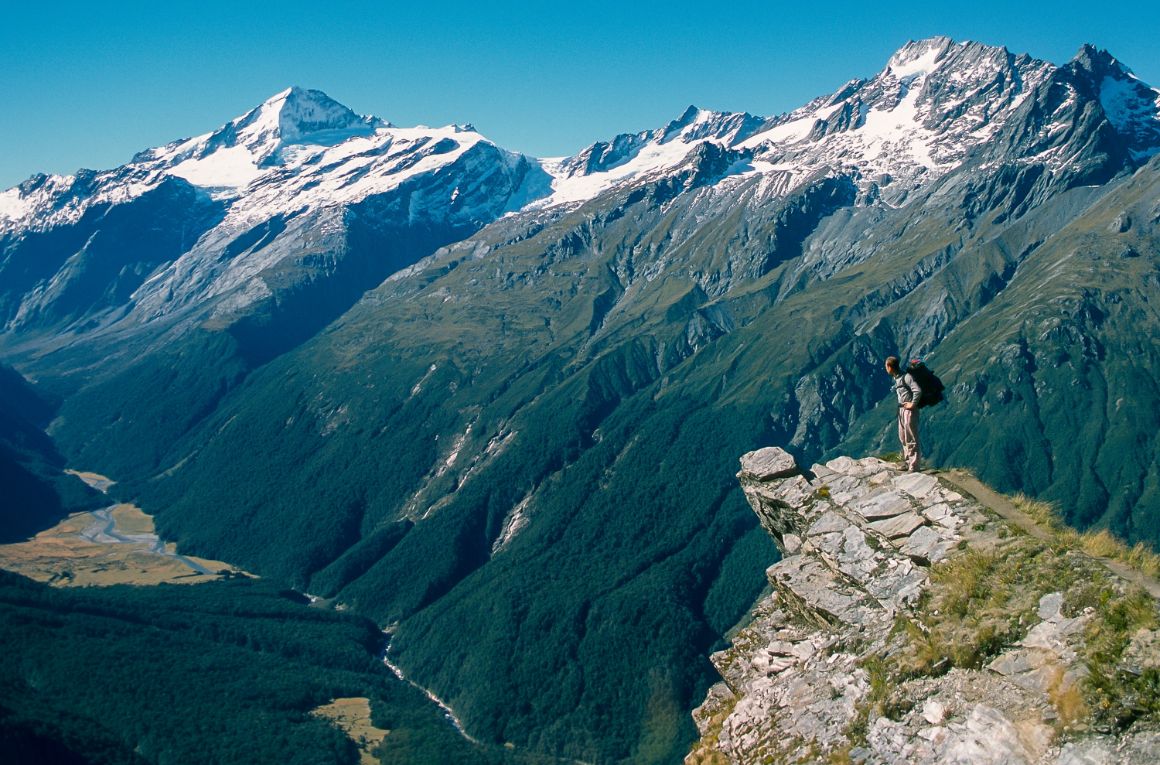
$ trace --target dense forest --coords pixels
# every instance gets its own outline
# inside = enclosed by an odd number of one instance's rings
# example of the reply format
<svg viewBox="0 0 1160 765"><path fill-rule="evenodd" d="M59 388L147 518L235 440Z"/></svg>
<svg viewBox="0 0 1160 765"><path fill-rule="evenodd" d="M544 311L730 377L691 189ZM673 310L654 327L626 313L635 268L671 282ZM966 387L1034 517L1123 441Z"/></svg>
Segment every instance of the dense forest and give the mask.
<svg viewBox="0 0 1160 765"><path fill-rule="evenodd" d="M379 659L385 637L369 619L307 606L304 597L258 580L241 578L200 585L55 589L0 570L0 642L6 649L0 668L0 747L5 765L116 764L147 763L353 765L359 758L352 740L309 711L337 697L368 696L375 725L390 731L377 753L384 763L447 762L481 763L540 762L497 747L488 750L467 742L418 689L396 679Z"/></svg>

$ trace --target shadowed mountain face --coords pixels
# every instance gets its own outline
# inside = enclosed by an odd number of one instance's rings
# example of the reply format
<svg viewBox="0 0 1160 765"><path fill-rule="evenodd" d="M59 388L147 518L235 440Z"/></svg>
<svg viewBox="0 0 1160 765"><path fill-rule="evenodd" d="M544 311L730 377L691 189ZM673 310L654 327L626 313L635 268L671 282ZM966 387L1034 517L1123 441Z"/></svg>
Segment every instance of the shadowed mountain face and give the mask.
<svg viewBox="0 0 1160 765"><path fill-rule="evenodd" d="M995 486L1055 498L1071 522L1108 525L1131 540L1160 541L1157 326L1160 174L1155 95L1107 54L1087 48L1063 68L974 44L938 39L907 45L881 73L774 120L691 110L665 128L605 141L562 163L509 155L469 131L422 138L335 110L343 126L277 139L277 97L227 131L140 154L139 165L90 180L110 195L125 173L171 179L105 213L135 214L160 193L181 196L148 251L92 244L117 233L83 217L3 229L4 349L65 399L51 432L73 463L120 479L185 552L221 559L336 600L395 629L392 652L399 666L450 703L475 737L583 760L677 761L695 734L689 714L714 676L706 655L758 595L774 551L734 486L735 455L776 442L806 463L837 451L894 450L884 356L924 355L948 385L948 403L922 415L930 459L972 467ZM236 179L208 161L241 147L252 154L244 186L198 186L214 171L217 181ZM67 239L52 264L37 255L45 237ZM197 230L190 246L175 231Z"/></svg>
<svg viewBox="0 0 1160 765"><path fill-rule="evenodd" d="M92 509L102 504L100 497L77 478L64 474L64 461L44 429L53 414L53 405L42 398L27 381L11 368L0 365L0 484L4 487L3 498L0 502L0 543L22 541L51 526L69 513Z"/></svg>

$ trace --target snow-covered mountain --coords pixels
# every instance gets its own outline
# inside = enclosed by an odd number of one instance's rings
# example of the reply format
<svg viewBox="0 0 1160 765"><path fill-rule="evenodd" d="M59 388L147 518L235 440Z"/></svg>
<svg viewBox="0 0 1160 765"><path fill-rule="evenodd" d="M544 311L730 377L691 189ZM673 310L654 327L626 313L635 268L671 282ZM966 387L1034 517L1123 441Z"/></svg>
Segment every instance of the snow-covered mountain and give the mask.
<svg viewBox="0 0 1160 765"><path fill-rule="evenodd" d="M397 128L375 117L360 117L318 91L290 88L213 132L139 153L128 165L105 172L82 171L73 176L37 176L0 195L0 274L7 276L0 298L0 321L10 330L58 329L83 323L86 329L147 322L191 310L198 316L235 317L279 292L339 273L338 263L354 255L369 261L356 268L363 276L349 290L349 299L441 244L461 238L523 203L524 196L547 183L537 163L498 147L469 127Z"/></svg>
<svg viewBox="0 0 1160 765"><path fill-rule="evenodd" d="M1018 138L1002 147L1007 156L1034 155L1041 144L1059 145L1059 138L1066 137L1075 104L1090 111L1098 104L1111 127L1128 145L1133 161L1143 162L1160 150L1160 95L1108 54L1085 45L1073 62L1061 67L998 47L939 37L908 43L892 56L884 69L870 79L856 80L785 115L764 119L745 113L721 113L690 108L669 126L650 132L620 135L608 142L598 142L574 157L542 163L553 177L552 194L531 204L540 207L584 201L612 187L671 171L697 145L710 142L742 153L730 176L761 176L764 196L783 196L824 172L850 175L863 190L900 204L910 192L957 168L1006 129Z"/></svg>
<svg viewBox="0 0 1160 765"><path fill-rule="evenodd" d="M11 332L139 326L161 318L182 316L228 324L285 291L318 284L343 272L339 264L355 255L361 277L348 284L336 311L397 270L509 213L560 214L610 191L671 176L703 161L704 145L714 144L712 188L723 196L743 187L745 203L753 207L787 196L822 177L843 177L856 186L859 204L904 205L913 193L971 161L986 168L1007 163L1040 162L1072 175L1074 184L1140 164L1160 150L1160 95L1106 53L1085 46L1073 61L1060 67L1003 49L941 37L906 44L877 73L775 118L690 108L666 126L595 143L570 158L534 159L498 147L469 126L399 128L377 117L361 116L318 91L291 87L213 132L141 152L119 169L66 176L36 176L0 196L0 326ZM405 239L404 253L383 254Z"/></svg>
<svg viewBox="0 0 1160 765"><path fill-rule="evenodd" d="M357 115L319 91L291 87L213 132L140 152L126 166L103 172L82 171L74 176L36 176L0 195L0 231L26 227L42 228L77 220L91 204L122 203L156 188L168 178L180 178L218 199L243 200L250 214L275 214L309 205L346 203L395 188L407 179L449 165L486 139L467 125L438 128L398 128L376 117ZM517 165L521 156L509 153L504 158Z"/></svg>

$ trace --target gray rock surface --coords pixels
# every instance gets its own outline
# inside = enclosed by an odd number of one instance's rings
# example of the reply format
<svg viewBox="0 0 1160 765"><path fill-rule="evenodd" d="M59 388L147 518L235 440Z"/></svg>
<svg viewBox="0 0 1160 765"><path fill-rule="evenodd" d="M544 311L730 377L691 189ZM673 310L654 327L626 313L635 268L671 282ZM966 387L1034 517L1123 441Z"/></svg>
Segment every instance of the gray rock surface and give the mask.
<svg viewBox="0 0 1160 765"><path fill-rule="evenodd" d="M806 478L780 449L766 449L744 456L739 480L750 505L781 548L783 558L766 571L775 591L755 606L750 624L737 634L731 647L710 657L723 678L694 713L702 738L685 762L776 763L785 762L1066 764L1160 762L1160 726L1147 722L1107 735L1061 719L1088 673L1080 649L1094 609L1070 610L1063 592L1048 591L1005 618L1018 619L1020 637L997 649L983 665L956 667L948 658L934 662L932 671L886 678L880 666L910 649L898 637L908 629L928 629L917 615L932 584L932 569L965 554L962 549L994 550L1013 534L989 511L933 474L905 473L883 460L842 457L811 468L814 479ZM1139 673L1160 663L1160 632L1139 629L1124 654L1125 671Z"/></svg>
<svg viewBox="0 0 1160 765"><path fill-rule="evenodd" d="M755 480L763 481L795 475L800 472L795 460L789 453L777 447L767 447L744 455L741 460L741 473Z"/></svg>

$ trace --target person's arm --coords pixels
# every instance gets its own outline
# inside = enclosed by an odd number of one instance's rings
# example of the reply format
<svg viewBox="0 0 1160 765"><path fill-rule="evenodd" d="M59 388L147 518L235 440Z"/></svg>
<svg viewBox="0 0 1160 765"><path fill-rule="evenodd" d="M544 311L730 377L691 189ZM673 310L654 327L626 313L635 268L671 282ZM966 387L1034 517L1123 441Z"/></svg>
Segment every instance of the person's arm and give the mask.
<svg viewBox="0 0 1160 765"><path fill-rule="evenodd" d="M911 374L907 373L904 376L904 381L911 392L911 400L904 406L909 409L916 409L922 396L922 390Z"/></svg>

